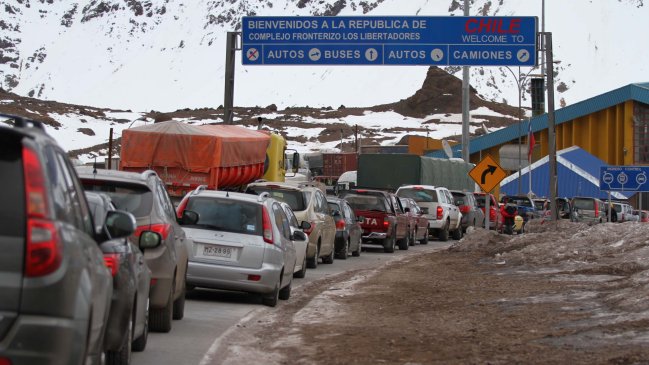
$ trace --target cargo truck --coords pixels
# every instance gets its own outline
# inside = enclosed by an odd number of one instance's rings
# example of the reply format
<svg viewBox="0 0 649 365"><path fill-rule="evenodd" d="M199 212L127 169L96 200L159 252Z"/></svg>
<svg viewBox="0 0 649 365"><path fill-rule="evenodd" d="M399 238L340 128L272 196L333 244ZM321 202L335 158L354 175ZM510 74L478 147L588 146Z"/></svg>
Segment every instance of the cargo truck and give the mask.
<svg viewBox="0 0 649 365"><path fill-rule="evenodd" d="M285 160L286 142L283 137L263 131L253 130L244 127L231 125L191 125L178 121L170 121L123 130L121 143L120 170L139 172L149 169L155 170L165 183L168 192L172 199L181 197L201 185L207 185L208 189L237 190L248 183L260 179L283 182L285 175Z"/></svg>
<svg viewBox="0 0 649 365"><path fill-rule="evenodd" d="M425 157L412 154L361 154L358 159L357 182L358 187L396 191L401 185L430 185L444 187L455 190L475 191L475 184L469 175L469 171L473 168L474 164L452 159Z"/></svg>

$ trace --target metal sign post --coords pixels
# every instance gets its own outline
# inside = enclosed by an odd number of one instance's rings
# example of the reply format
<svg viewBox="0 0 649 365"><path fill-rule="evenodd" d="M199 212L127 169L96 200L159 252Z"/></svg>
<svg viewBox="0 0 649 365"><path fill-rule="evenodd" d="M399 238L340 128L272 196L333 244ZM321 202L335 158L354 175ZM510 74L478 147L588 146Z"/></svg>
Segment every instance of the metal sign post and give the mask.
<svg viewBox="0 0 649 365"><path fill-rule="evenodd" d="M234 88L235 64L235 55L236 51L242 49L236 44L241 33L239 32L227 32L226 49L225 79L224 102L224 124L232 124L233 118L232 112L233 110Z"/></svg>

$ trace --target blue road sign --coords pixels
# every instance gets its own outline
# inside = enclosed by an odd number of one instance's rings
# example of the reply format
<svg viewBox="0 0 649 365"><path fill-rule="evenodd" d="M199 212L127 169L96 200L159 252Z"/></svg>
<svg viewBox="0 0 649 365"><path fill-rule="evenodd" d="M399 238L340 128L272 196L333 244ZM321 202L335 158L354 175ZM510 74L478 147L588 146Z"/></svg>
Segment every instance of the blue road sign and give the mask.
<svg viewBox="0 0 649 365"><path fill-rule="evenodd" d="M600 190L609 191L636 191L640 192L649 191L649 186L648 182L649 174L649 166L602 166L600 169Z"/></svg>
<svg viewBox="0 0 649 365"><path fill-rule="evenodd" d="M254 17L242 17L242 64L247 65L398 65L483 66L534 66L537 62L537 17L461 17L457 16L437 17L400 16L396 17L355 16L343 17Z"/></svg>

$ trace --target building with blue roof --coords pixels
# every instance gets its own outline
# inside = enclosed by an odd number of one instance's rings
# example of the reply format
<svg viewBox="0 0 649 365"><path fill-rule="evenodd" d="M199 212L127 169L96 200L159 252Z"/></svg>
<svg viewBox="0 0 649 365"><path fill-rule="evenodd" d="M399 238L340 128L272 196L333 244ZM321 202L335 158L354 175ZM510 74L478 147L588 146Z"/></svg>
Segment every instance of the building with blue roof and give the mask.
<svg viewBox="0 0 649 365"><path fill-rule="evenodd" d="M555 111L556 151L576 146L608 165L649 165L649 83L634 83L568 106ZM506 146L518 145L519 137L524 141L522 157L527 165L527 135L530 124L536 143L532 157L532 163L548 157L548 113L541 115L512 125L494 132L471 139L469 147L470 160L474 163L480 162L485 154L491 155L496 161L500 161L500 151ZM426 154L432 157L446 157L442 149ZM455 156L461 156L462 145L458 144L452 147ZM558 165L557 174L561 184L561 174ZM575 166L583 168L582 163L577 160ZM528 192L526 187L522 193ZM643 201L644 207L649 205ZM540 192L534 191L538 196Z"/></svg>
<svg viewBox="0 0 649 365"><path fill-rule="evenodd" d="M558 188L557 196L571 198L577 196L583 196L596 197L604 200L608 198L608 192L599 190L599 181L600 167L609 165L603 161L577 146L557 151L557 166ZM549 197L549 158L546 156L521 170L521 183L526 194L530 189L530 175L531 177L531 190L535 195ZM518 195L518 173L513 173L503 180L500 185L500 193L507 195ZM625 192L615 191L611 193L611 199L629 199L635 192Z"/></svg>

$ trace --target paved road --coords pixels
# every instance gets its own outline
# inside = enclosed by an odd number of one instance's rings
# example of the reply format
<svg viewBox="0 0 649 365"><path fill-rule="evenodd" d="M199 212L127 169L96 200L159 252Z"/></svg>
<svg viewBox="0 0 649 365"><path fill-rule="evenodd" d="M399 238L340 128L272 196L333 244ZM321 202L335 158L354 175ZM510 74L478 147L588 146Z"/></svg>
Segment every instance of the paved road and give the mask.
<svg viewBox="0 0 649 365"><path fill-rule="evenodd" d="M192 364L199 365L215 342L226 330L257 309L263 308L260 299L255 296L243 293L198 289L188 295L185 308L185 318L179 321L174 321L172 331L166 334L150 333L147 346L144 352L133 354L132 364L137 365ZM396 251L392 254L386 254L379 250L371 248L362 252L361 257L350 257L346 260L335 260L332 265L319 264L317 269L308 270L305 279L293 279L293 290L298 290L303 284L352 269L376 267L394 259L402 258L406 255L411 255L448 246L448 243L443 243L432 241L427 245L412 246L408 251ZM282 300L277 306L282 306Z"/></svg>

